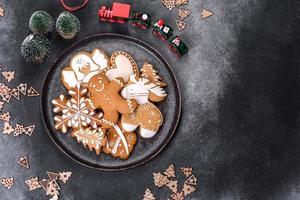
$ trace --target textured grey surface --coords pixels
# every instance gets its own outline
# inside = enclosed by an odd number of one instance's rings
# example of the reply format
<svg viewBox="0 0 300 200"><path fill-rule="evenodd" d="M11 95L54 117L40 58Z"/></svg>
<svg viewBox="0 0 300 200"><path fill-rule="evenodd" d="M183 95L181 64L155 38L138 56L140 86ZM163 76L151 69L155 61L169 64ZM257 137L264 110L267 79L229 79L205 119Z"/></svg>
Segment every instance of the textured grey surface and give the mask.
<svg viewBox="0 0 300 200"><path fill-rule="evenodd" d="M299 114L300 104L298 98L300 93L299 66L300 5L298 0L283 1L275 0L238 0L226 1L204 0L191 0L187 7L192 8L192 15L187 19L188 27L181 35L190 48L189 54L179 60L174 59L168 49L148 31L143 31L124 25L100 24L97 19L97 10L101 3L112 1L90 1L87 8L76 13L82 23L82 29L76 40L64 41L55 34L51 35L53 43L53 53L47 62L39 66L24 63L19 54L19 46L23 39L29 32L27 26L30 15L36 10L46 10L56 17L63 10L58 1L34 0L3 0L1 3L6 10L6 16L0 19L0 60L4 69L9 68L17 71L16 79L10 84L11 88L21 82L26 82L39 89L49 67L59 53L67 46L75 41L91 34L103 32L114 32L126 34L143 40L159 50L169 62L173 68L180 84L183 100L183 107L181 121L175 136L165 150L150 162L137 168L116 173L101 172L85 168L72 161L58 150L45 133L38 108L39 98L27 98L6 106L4 110L12 111L13 121L26 124L37 123L37 128L33 136L16 138L6 135L0 137L0 177L12 176L16 178L15 186L9 191L0 186L0 199L46 199L43 190L29 192L23 182L28 178L34 176L46 177L45 171L70 170L74 173L69 183L62 186L61 199L71 200L76 199L141 199L144 191L149 185L155 194L159 194L158 199L163 199L168 195L165 189L156 190L152 183L152 172L164 170L171 162L176 166L192 166L199 181L197 192L188 199L211 199L216 200L255 199L295 200L300 198ZM177 11L169 12L157 1L144 0L142 1L131 1L135 9L147 12L155 18L164 17L175 28L174 20ZM31 162L31 168L27 171L16 164L17 158L27 152ZM214 16L204 21L198 19L201 8L207 8L215 12Z"/></svg>

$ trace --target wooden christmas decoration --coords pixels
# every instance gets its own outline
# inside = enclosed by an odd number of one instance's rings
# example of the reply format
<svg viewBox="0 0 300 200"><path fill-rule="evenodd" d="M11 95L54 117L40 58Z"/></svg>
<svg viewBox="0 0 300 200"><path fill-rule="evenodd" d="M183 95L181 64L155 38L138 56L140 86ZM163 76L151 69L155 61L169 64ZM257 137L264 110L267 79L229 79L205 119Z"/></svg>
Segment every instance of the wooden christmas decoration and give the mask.
<svg viewBox="0 0 300 200"><path fill-rule="evenodd" d="M185 29L186 28L186 24L188 23L185 22L180 20L176 20L176 24L179 30L180 31Z"/></svg>
<svg viewBox="0 0 300 200"><path fill-rule="evenodd" d="M190 185L186 184L184 184L183 189L184 196L190 195L192 193L196 191L196 188Z"/></svg>
<svg viewBox="0 0 300 200"><path fill-rule="evenodd" d="M48 187L47 185L46 195L54 196L55 195L59 195L59 193L56 186L53 184L51 183L53 182L49 182Z"/></svg>
<svg viewBox="0 0 300 200"><path fill-rule="evenodd" d="M5 93L7 94L0 95L2 96L2 100L8 103L9 103L11 98L11 94L9 93Z"/></svg>
<svg viewBox="0 0 300 200"><path fill-rule="evenodd" d="M149 188L147 188L145 192L143 200L155 200L156 199L153 194Z"/></svg>
<svg viewBox="0 0 300 200"><path fill-rule="evenodd" d="M162 0L163 5L170 11L175 7L175 0Z"/></svg>
<svg viewBox="0 0 300 200"><path fill-rule="evenodd" d="M11 134L13 131L14 133L14 129L8 122L4 122L3 133L4 134Z"/></svg>
<svg viewBox="0 0 300 200"><path fill-rule="evenodd" d="M167 184L169 181L168 177L163 175L160 173L153 173L154 184L158 187L161 187Z"/></svg>
<svg viewBox="0 0 300 200"><path fill-rule="evenodd" d="M29 188L30 192L32 190L34 190L41 187L41 186L38 181L38 177L34 177L34 178L29 179L25 181L25 182Z"/></svg>
<svg viewBox="0 0 300 200"><path fill-rule="evenodd" d="M29 163L28 158L25 154L25 156L21 157L18 162L18 164L26 168L29 168Z"/></svg>
<svg viewBox="0 0 300 200"><path fill-rule="evenodd" d="M24 95L26 95L27 91L27 84L21 83L18 87L17 85L17 89Z"/></svg>
<svg viewBox="0 0 300 200"><path fill-rule="evenodd" d="M182 192L178 192L180 193L176 193L171 196L172 198L172 200L184 200L184 193Z"/></svg>
<svg viewBox="0 0 300 200"><path fill-rule="evenodd" d="M170 178L171 177L175 177L175 173L174 166L172 163L166 170L164 173L164 175L165 175Z"/></svg>
<svg viewBox="0 0 300 200"><path fill-rule="evenodd" d="M4 15L4 10L2 6L0 6L0 16L3 17Z"/></svg>
<svg viewBox="0 0 300 200"><path fill-rule="evenodd" d="M64 183L66 183L69 179L72 174L72 172L59 172L59 180L60 180Z"/></svg>
<svg viewBox="0 0 300 200"><path fill-rule="evenodd" d="M39 94L36 89L35 89L32 87L30 87L27 92L27 96L39 96Z"/></svg>
<svg viewBox="0 0 300 200"><path fill-rule="evenodd" d="M0 112L2 110L4 103L5 102L0 101Z"/></svg>
<svg viewBox="0 0 300 200"><path fill-rule="evenodd" d="M175 3L176 6L179 6L188 4L188 0L176 0Z"/></svg>
<svg viewBox="0 0 300 200"><path fill-rule="evenodd" d="M19 100L20 98L20 92L17 88L14 88L10 91L11 97L12 95L15 99Z"/></svg>
<svg viewBox="0 0 300 200"><path fill-rule="evenodd" d="M186 184L191 185L197 185L197 178L193 175L189 177L185 182Z"/></svg>
<svg viewBox="0 0 300 200"><path fill-rule="evenodd" d="M192 175L192 168L190 167L182 167L180 168L183 174L187 177L190 177L188 176Z"/></svg>
<svg viewBox="0 0 300 200"><path fill-rule="evenodd" d="M0 120L4 121L5 122L9 122L11 117L9 112L5 112L7 113L2 113L4 114L0 115Z"/></svg>
<svg viewBox="0 0 300 200"><path fill-rule="evenodd" d="M49 200L58 200L58 195L53 195L51 199Z"/></svg>
<svg viewBox="0 0 300 200"><path fill-rule="evenodd" d="M24 133L24 126L19 124L16 124L15 128L14 129L14 136L18 136Z"/></svg>
<svg viewBox="0 0 300 200"><path fill-rule="evenodd" d="M27 136L31 136L35 128L35 125L29 125L31 126L24 127L24 134L29 135Z"/></svg>
<svg viewBox="0 0 300 200"><path fill-rule="evenodd" d="M13 187L14 182L14 178L12 177L8 178L2 178L1 180L1 184L8 189L11 189L12 185Z"/></svg>
<svg viewBox="0 0 300 200"><path fill-rule="evenodd" d="M214 13L208 10L204 9L203 9L201 13L202 19L205 19L213 15L214 15Z"/></svg>
<svg viewBox="0 0 300 200"><path fill-rule="evenodd" d="M58 179L59 175L58 173L50 172L47 171L47 174L48 176L51 181L56 180Z"/></svg>
<svg viewBox="0 0 300 200"><path fill-rule="evenodd" d="M171 181L165 185L167 186L165 187L168 187L173 193L177 193L177 191L178 181Z"/></svg>
<svg viewBox="0 0 300 200"><path fill-rule="evenodd" d="M47 192L48 185L50 181L49 179L44 179L41 181L39 181L39 183L46 192Z"/></svg>
<svg viewBox="0 0 300 200"><path fill-rule="evenodd" d="M179 16L181 20L183 20L191 14L192 13L188 10L180 9L178 11L178 16Z"/></svg>
<svg viewBox="0 0 300 200"><path fill-rule="evenodd" d="M3 77L9 82L14 79L15 71L6 71L2 72Z"/></svg>

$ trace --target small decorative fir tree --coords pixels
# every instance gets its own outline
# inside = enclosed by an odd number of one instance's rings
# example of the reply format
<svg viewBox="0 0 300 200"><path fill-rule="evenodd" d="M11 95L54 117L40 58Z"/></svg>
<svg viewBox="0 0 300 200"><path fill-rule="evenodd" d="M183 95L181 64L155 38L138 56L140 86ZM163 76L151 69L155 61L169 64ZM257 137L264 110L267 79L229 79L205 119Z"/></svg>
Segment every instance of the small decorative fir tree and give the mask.
<svg viewBox="0 0 300 200"><path fill-rule="evenodd" d="M38 34L45 35L52 31L53 30L54 22L53 18L46 12L44 11L37 11L33 13L29 21L29 27L33 33Z"/></svg>
<svg viewBox="0 0 300 200"><path fill-rule="evenodd" d="M59 34L64 38L66 39L70 39L74 38L77 33L80 29L80 23L77 17L69 12L65 11L59 15L59 16L56 22L56 29Z"/></svg>
<svg viewBox="0 0 300 200"><path fill-rule="evenodd" d="M24 58L27 62L32 62L38 64L42 63L46 58L49 55L51 43L45 36L31 34L25 38L21 45L21 53Z"/></svg>

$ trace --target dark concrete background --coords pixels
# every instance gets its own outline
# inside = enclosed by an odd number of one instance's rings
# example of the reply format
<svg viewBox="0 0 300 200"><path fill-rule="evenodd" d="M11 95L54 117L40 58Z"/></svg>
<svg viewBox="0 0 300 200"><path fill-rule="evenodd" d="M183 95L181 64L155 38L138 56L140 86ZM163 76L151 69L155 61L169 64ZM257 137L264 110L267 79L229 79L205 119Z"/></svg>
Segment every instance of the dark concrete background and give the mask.
<svg viewBox="0 0 300 200"><path fill-rule="evenodd" d="M169 193L164 189L155 189L152 182L152 171L163 171L171 162L176 166L192 166L199 182L198 191L186 199L234 200L244 199L300 200L300 126L300 102L298 98L300 94L300 55L300 2L296 0L283 1L275 0L235 0L227 1L205 0L191 0L187 7L192 9L192 15L187 19L188 28L180 34L190 48L189 54L179 60L175 59L165 46L150 33L126 26L99 23L97 17L97 9L103 3L112 1L97 1L91 0L86 8L76 13L82 25L79 35L73 41L64 41L55 34L51 34L53 45L53 53L46 63L39 66L24 63L19 54L20 45L25 36L29 34L27 26L30 15L37 10L46 10L55 18L63 10L58 1L34 0L2 0L0 3L5 9L7 16L0 18L0 59L4 69L16 70L16 78L9 84L12 88L23 81L41 90L43 80L51 64L59 53L71 43L91 34L103 32L114 32L127 34L143 40L158 49L170 63L175 71L181 88L183 99L183 110L180 124L175 136L165 150L149 163L131 170L114 173L96 171L79 165L60 152L47 136L41 120L39 109L39 98L28 98L6 105L2 112L10 111L13 118L13 123L37 124L37 128L32 137L14 137L7 135L0 135L0 177L14 176L17 181L11 190L0 187L0 200L47 199L42 190L29 192L24 181L32 176L46 177L46 170L54 171L71 170L73 174L68 184L62 185L61 198L66 200L113 199L142 199L145 188L149 186L160 199L165 199ZM134 9L150 13L155 18L164 17L174 28L177 9L169 13L158 1L145 0L141 1L131 1ZM30 169L26 170L16 164L18 158L27 152L30 160ZM198 18L203 7L215 11L215 15L204 21Z"/></svg>

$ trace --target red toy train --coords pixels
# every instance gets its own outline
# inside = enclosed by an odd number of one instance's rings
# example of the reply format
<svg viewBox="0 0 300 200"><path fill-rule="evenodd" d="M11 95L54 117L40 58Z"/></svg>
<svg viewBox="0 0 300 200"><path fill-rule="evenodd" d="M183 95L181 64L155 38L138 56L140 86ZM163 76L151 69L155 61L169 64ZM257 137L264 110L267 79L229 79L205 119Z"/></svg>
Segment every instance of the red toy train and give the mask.
<svg viewBox="0 0 300 200"><path fill-rule="evenodd" d="M136 12L131 12L131 5L122 3L113 3L112 9L105 6L101 6L98 13L100 21L106 21L114 23L118 23L123 24L127 22L134 26L142 29L146 29L152 27L153 29L152 31L154 35L163 40L168 41L168 44L171 50L179 57L187 53L188 49L178 36L173 36L173 29L165 23L164 19L160 19L152 26L152 20L150 15L148 14L135 11Z"/></svg>

